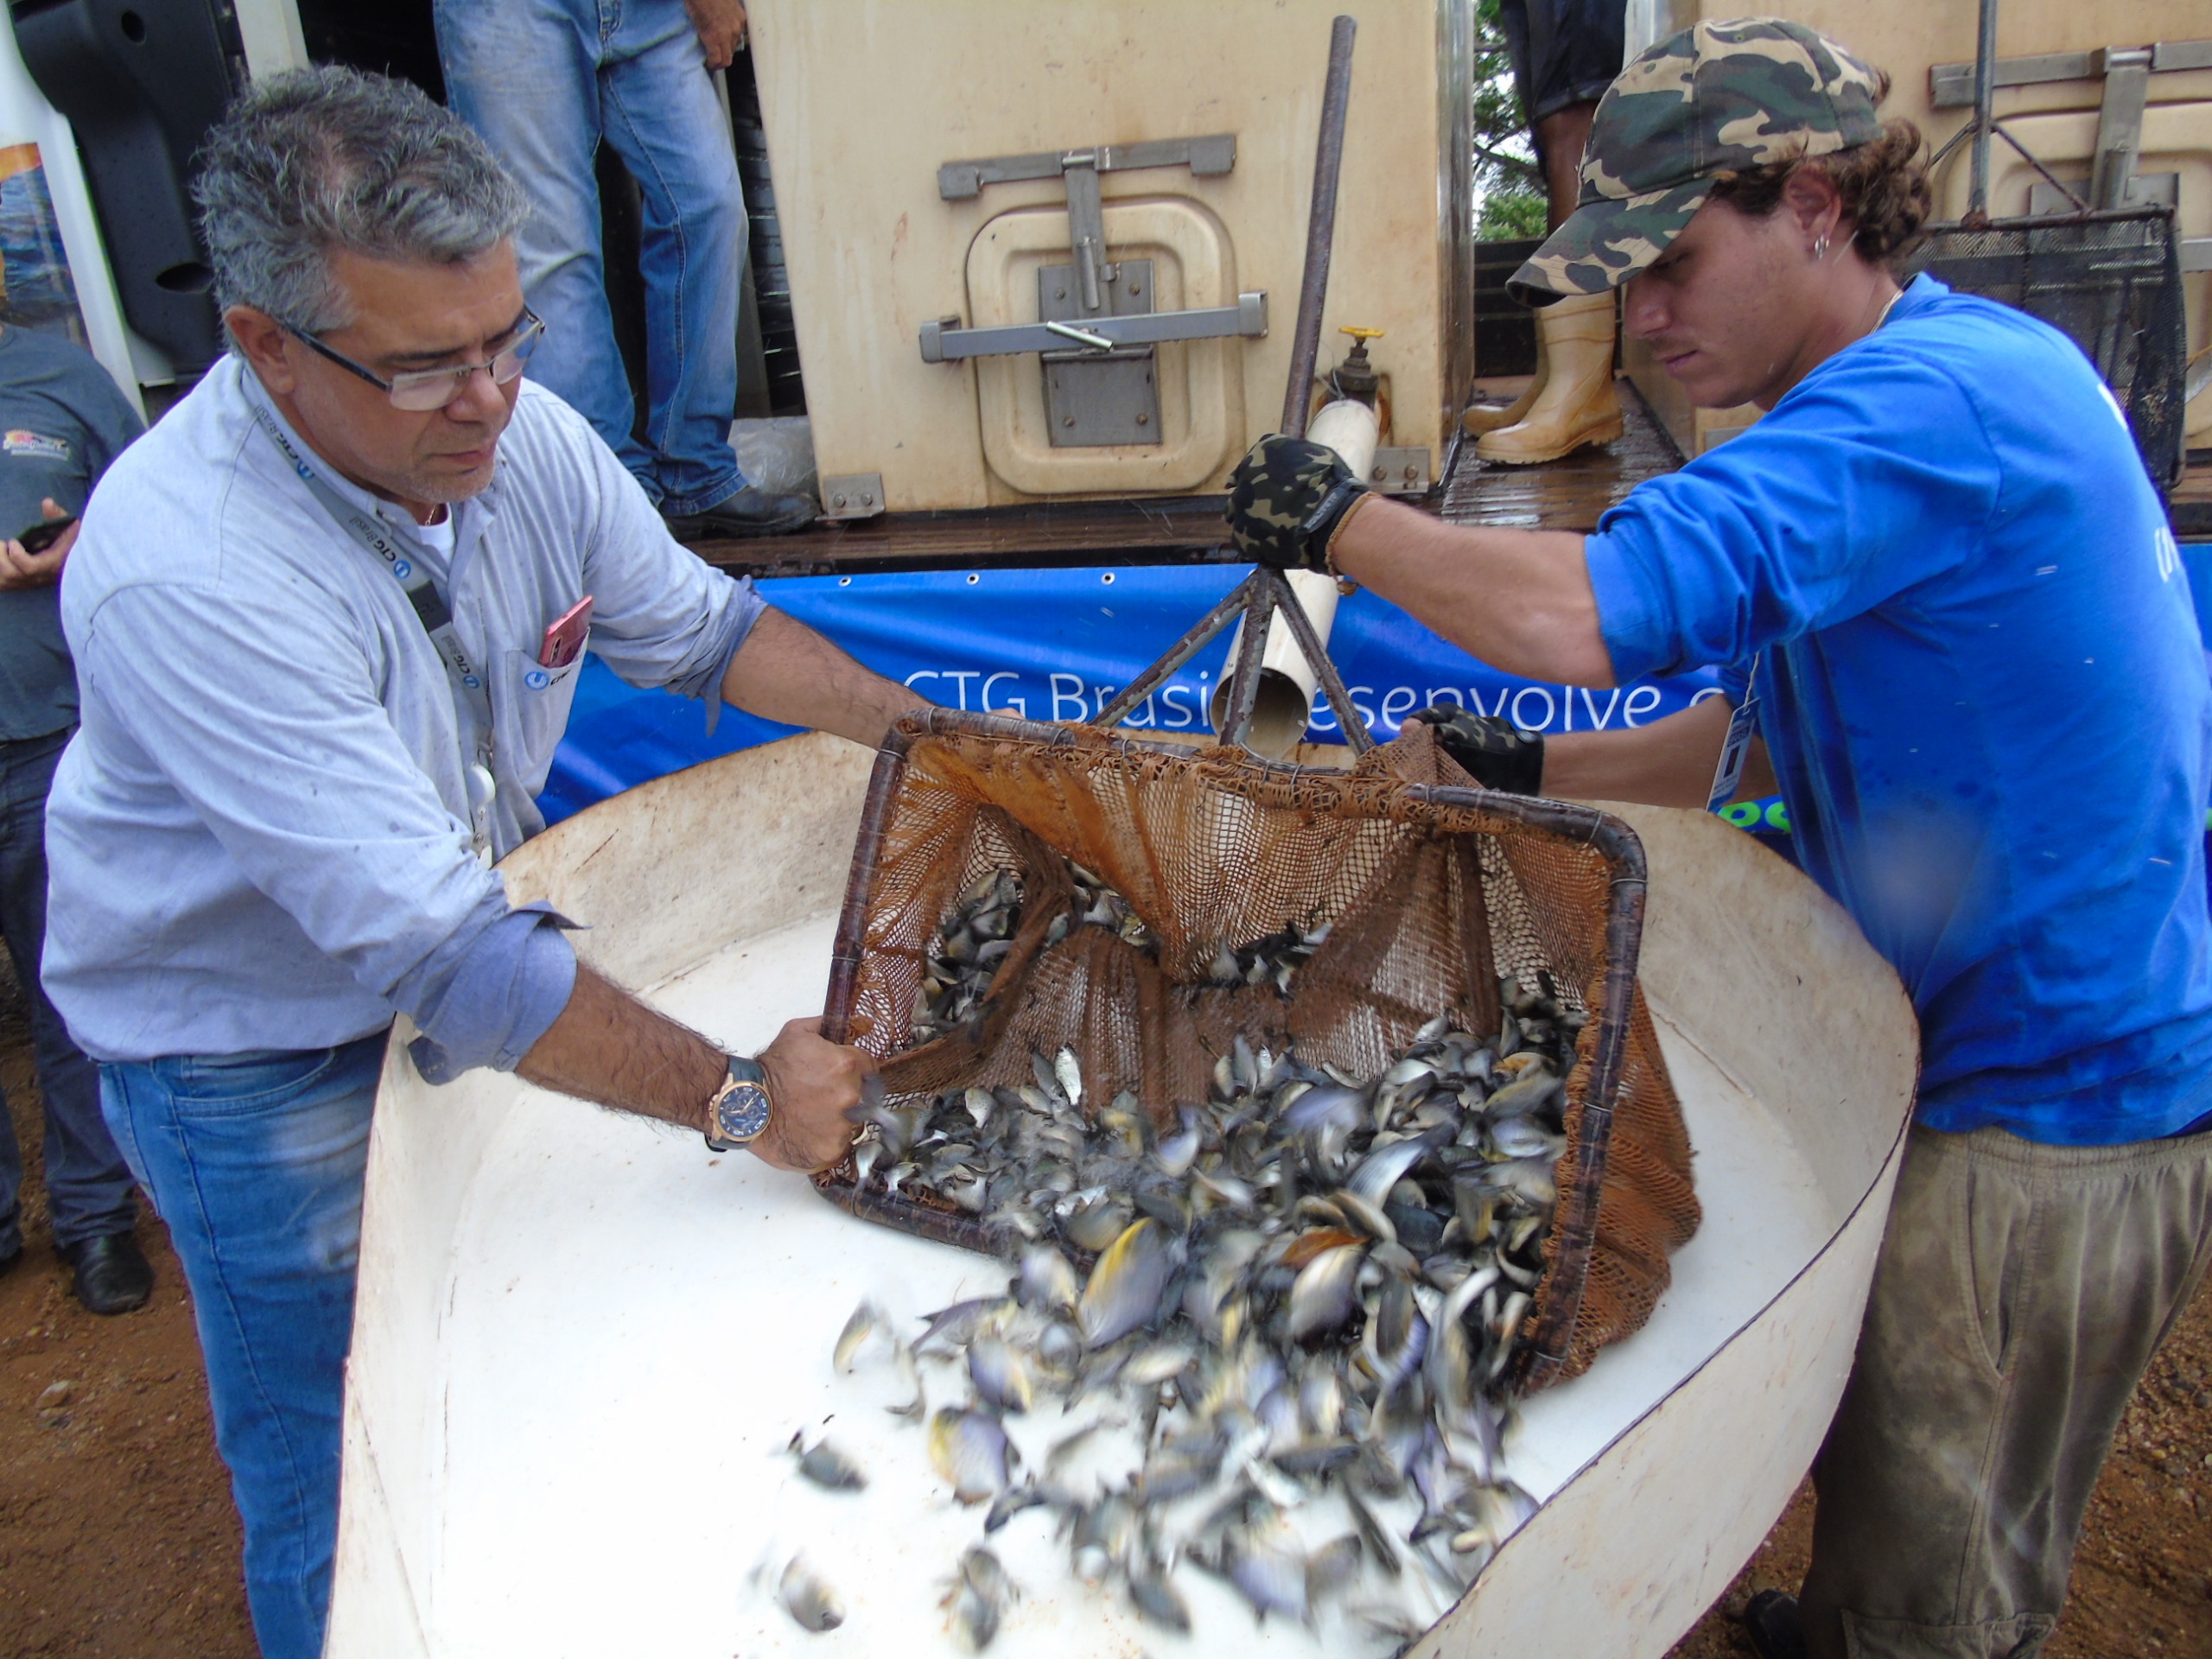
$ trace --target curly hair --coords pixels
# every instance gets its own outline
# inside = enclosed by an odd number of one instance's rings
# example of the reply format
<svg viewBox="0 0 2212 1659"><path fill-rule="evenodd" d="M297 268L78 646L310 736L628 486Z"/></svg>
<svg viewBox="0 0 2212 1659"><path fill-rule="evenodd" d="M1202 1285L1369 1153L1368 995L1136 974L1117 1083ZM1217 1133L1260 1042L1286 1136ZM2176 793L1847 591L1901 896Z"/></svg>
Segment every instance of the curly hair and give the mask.
<svg viewBox="0 0 2212 1659"><path fill-rule="evenodd" d="M1802 169L1820 173L1834 187L1840 200L1841 215L1852 226L1852 245L1868 263L1894 264L1916 249L1934 207L1924 141L1913 122L1900 118L1885 123L1878 137L1857 146L1819 156L1800 156L1720 175L1709 199L1725 201L1750 218L1765 218L1776 211L1789 178Z"/></svg>

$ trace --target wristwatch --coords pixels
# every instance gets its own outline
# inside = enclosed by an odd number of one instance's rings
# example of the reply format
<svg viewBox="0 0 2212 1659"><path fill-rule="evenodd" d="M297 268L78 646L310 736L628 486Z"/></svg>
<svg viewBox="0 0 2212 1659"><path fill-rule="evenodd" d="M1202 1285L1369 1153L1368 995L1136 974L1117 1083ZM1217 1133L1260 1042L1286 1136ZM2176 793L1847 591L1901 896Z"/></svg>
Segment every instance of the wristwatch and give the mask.
<svg viewBox="0 0 2212 1659"><path fill-rule="evenodd" d="M728 1077L709 1103L706 1143L711 1151L721 1153L746 1147L765 1132L772 1118L772 1109L765 1071L755 1059L732 1055L728 1057Z"/></svg>

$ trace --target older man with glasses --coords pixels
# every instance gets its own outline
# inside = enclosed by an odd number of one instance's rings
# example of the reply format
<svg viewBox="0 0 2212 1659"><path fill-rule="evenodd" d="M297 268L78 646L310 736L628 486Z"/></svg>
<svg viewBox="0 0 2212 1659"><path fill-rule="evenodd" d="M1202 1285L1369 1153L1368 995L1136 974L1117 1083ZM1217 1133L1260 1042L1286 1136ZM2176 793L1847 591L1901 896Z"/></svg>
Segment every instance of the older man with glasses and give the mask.
<svg viewBox="0 0 2212 1659"><path fill-rule="evenodd" d="M535 804L565 723L584 640L623 677L871 743L918 701L677 546L639 484L577 414L521 373L543 327L524 304L512 243L523 199L478 137L404 84L325 68L258 85L210 137L197 190L232 353L109 473L86 512L62 607L82 686L82 728L63 758L48 816L52 889L45 982L81 1046L101 1063L102 1107L126 1158L168 1223L191 1287L222 1449L245 1525L246 1583L263 1652L277 1659L320 1652L335 1535L343 1357L349 1343L369 1116L395 1014L415 1022L414 1062L434 1080L489 1065L569 1094L690 1128L792 1170L821 1167L844 1150L866 1061L795 1021L756 1060L726 1055L579 965L555 915L510 901L492 861L544 827Z"/></svg>

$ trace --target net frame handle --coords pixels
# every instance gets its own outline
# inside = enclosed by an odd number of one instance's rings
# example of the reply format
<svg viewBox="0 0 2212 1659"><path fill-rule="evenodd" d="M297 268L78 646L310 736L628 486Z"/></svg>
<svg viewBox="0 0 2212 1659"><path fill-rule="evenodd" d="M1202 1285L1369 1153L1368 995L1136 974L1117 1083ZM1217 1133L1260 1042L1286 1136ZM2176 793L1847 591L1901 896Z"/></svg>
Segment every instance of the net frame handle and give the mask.
<svg viewBox="0 0 2212 1659"><path fill-rule="evenodd" d="M1314 627L1281 573L1260 567L1089 723L1116 727L1241 611L1243 624L1219 738L1248 750L1271 620L1280 611L1357 757L1376 747ZM1299 304L1281 430L1292 437L1306 435L1332 257L1357 23L1350 15L1338 15L1333 20L1317 143Z"/></svg>

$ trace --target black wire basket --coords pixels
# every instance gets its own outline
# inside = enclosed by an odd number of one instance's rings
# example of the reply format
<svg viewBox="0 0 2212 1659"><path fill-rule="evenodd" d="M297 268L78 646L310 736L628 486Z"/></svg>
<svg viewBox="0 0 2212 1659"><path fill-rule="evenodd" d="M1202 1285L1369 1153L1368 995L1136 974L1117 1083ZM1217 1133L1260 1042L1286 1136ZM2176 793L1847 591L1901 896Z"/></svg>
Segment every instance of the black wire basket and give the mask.
<svg viewBox="0 0 2212 1659"><path fill-rule="evenodd" d="M2181 474L2187 363L2186 327L2177 236L2171 209L2158 207L1992 221L1980 229L1954 222L1935 225L1900 274L1906 281L1923 270L1955 290L1992 298L2029 313L2068 334L2088 356L2124 411L2149 478L2163 499Z"/></svg>

